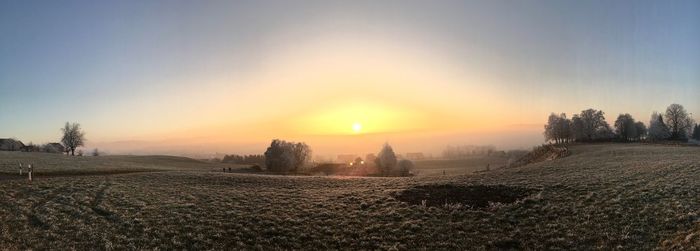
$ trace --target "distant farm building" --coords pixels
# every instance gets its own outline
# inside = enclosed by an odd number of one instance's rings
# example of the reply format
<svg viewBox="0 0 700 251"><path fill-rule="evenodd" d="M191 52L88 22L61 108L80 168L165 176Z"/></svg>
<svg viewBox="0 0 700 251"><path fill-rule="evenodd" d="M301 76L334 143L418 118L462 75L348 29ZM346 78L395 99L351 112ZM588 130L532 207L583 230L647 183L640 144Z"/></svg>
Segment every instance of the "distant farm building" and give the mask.
<svg viewBox="0 0 700 251"><path fill-rule="evenodd" d="M25 146L21 141L14 139L0 139L0 151L20 151L25 148Z"/></svg>
<svg viewBox="0 0 700 251"><path fill-rule="evenodd" d="M413 160L422 160L426 158L422 152L415 152L413 153L406 153L406 159Z"/></svg>

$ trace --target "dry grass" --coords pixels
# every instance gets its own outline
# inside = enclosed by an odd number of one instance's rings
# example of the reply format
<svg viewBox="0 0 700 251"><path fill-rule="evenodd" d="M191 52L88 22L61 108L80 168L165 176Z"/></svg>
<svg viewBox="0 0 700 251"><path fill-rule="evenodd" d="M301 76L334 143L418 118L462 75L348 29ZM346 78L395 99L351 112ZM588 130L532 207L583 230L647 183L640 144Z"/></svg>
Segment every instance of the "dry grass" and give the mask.
<svg viewBox="0 0 700 251"><path fill-rule="evenodd" d="M32 164L34 168L34 173L36 177L48 176L100 175L139 172L168 171L221 171L221 168L232 168L239 169L246 166L231 164L205 162L184 157L164 156L70 156L58 154L44 153L10 152L0 151L0 178L5 177L12 177L19 174L19 163L23 163L25 173L27 164Z"/></svg>
<svg viewBox="0 0 700 251"><path fill-rule="evenodd" d="M488 165L491 170L506 166L508 162L508 157L504 156L475 156L470 158L460 159L449 159L427 160L421 160L415 161L415 172L422 176L439 175L443 175L443 170L446 175L465 175L480 171L485 171Z"/></svg>
<svg viewBox="0 0 700 251"><path fill-rule="evenodd" d="M7 249L80 249L431 249L603 249L645 250L694 244L697 235L700 198L700 148L663 146L621 145L584 145L572 147L569 157L512 169L503 169L467 176L421 176L409 178L362 178L270 176L213 172L218 166L204 166L185 170L195 163L176 165L173 172L154 172L96 176L62 177L39 179L30 184L23 180L0 180L0 247ZM391 194L425 184L490 185L515 186L539 191L512 204L496 204L477 210L452 205L429 207L398 202ZM689 244L683 244L682 239L693 233Z"/></svg>

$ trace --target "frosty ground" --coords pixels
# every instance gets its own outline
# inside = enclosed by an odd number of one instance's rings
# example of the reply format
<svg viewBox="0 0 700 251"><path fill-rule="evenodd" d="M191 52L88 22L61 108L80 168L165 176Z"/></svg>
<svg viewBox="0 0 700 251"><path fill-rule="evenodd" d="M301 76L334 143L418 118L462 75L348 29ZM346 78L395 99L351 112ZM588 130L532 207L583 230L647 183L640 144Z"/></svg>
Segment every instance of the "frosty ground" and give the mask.
<svg viewBox="0 0 700 251"><path fill-rule="evenodd" d="M79 249L431 249L622 249L626 250L687 249L699 244L700 180L700 147L686 147L634 144L593 144L573 146L569 157L512 168L465 174L479 169L484 162L462 169L452 164L444 164L458 171L440 175L436 162L425 168L429 174L406 178L325 177L265 175L221 172L221 165L174 157L114 157L84 158L77 162L67 157L32 153L1 153L0 160L3 176L0 183L0 246L4 249ZM443 203L411 203L399 200L400 195L416 187L442 185L470 191L477 187L502 187L526 192L514 202L490 203L482 207L451 201ZM20 160L34 160L44 167L45 173L31 183L15 177L14 163Z"/></svg>

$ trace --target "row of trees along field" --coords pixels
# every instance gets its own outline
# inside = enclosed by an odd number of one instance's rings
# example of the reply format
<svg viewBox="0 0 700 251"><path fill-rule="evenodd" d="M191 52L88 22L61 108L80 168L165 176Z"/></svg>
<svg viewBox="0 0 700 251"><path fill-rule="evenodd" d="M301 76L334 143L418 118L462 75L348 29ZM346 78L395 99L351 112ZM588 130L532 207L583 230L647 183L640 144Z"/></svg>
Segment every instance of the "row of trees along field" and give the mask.
<svg viewBox="0 0 700 251"><path fill-rule="evenodd" d="M648 128L642 121L637 121L629 114L620 114L615 121L613 127L608 124L603 111L592 109L583 110L580 114L575 114L570 120L565 113L559 114L551 113L544 128L545 141L556 143L606 141L618 140L623 141L634 141L645 140L656 141L671 140L686 141L690 138L700 141L700 128L681 104L671 104L663 115L655 112L651 116Z"/></svg>
<svg viewBox="0 0 700 251"><path fill-rule="evenodd" d="M224 158L225 162L247 162L264 160L265 167L266 171L278 173L296 173L307 166L311 157L311 150L309 146L302 142L292 142L276 139L275 138L262 156L256 155L243 156L237 155L226 155L230 158ZM368 163L361 165L352 165L344 168L365 168L369 167L376 168L376 172L371 173L386 176L408 176L415 165L409 160L405 159L398 160L393 148L387 143L382 148L374 160L374 163ZM355 162L361 163L361 159ZM323 163L318 165L325 165Z"/></svg>
<svg viewBox="0 0 700 251"><path fill-rule="evenodd" d="M263 165L265 162L265 156L260 154L244 155L230 154L232 155L225 155L221 160L222 163L243 164L254 164Z"/></svg>

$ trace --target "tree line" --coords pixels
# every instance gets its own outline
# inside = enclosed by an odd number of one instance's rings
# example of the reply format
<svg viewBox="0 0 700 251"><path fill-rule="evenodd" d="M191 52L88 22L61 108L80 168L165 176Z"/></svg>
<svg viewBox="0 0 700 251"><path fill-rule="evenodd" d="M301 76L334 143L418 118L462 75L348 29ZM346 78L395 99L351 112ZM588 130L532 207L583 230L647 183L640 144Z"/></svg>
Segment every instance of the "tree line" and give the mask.
<svg viewBox="0 0 700 251"><path fill-rule="evenodd" d="M260 154L244 155L230 154L232 155L225 155L221 160L222 163L243 164L254 164L263 165L265 162L265 156Z"/></svg>
<svg viewBox="0 0 700 251"><path fill-rule="evenodd" d="M442 154L443 158L450 159L454 159L463 158L471 156L489 156L498 151L497 150L496 147L491 145L484 146L466 145L461 145L455 146L449 145L444 149Z"/></svg>
<svg viewBox="0 0 700 251"><path fill-rule="evenodd" d="M671 104L663 115L655 112L651 116L648 128L642 121L637 121L629 114L619 114L612 127L607 122L603 111L592 109L584 110L568 119L565 113L558 114L552 113L549 117L544 131L545 141L557 143L607 141L636 141L645 140L656 141L671 140L686 141L690 138L700 140L700 128L681 104Z"/></svg>
<svg viewBox="0 0 700 251"><path fill-rule="evenodd" d="M264 159L264 164L266 171L277 173L296 173L300 171L308 171L312 166L308 165L310 161L312 152L309 146L303 142L291 142L278 139L274 139L263 155L249 155L251 160L257 160L260 158ZM369 167L376 168L376 174L383 176L409 176L411 170L415 167L412 161L405 159L398 159L392 147L387 142L381 149L372 163L368 163L359 158L355 161L355 165L344 166L346 172L353 168ZM228 155L223 160L240 161L245 161L245 156L233 155ZM328 165L328 163L323 163L316 166Z"/></svg>

